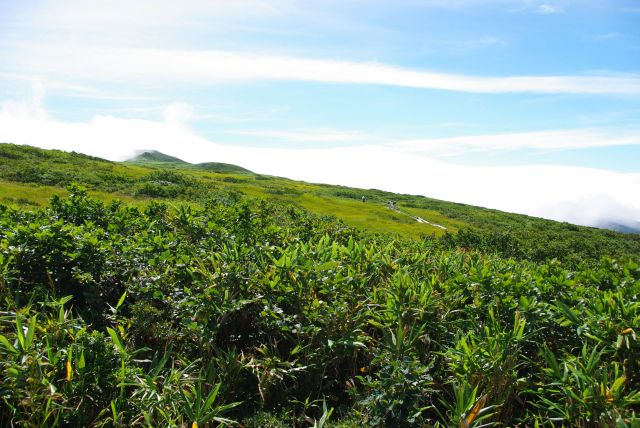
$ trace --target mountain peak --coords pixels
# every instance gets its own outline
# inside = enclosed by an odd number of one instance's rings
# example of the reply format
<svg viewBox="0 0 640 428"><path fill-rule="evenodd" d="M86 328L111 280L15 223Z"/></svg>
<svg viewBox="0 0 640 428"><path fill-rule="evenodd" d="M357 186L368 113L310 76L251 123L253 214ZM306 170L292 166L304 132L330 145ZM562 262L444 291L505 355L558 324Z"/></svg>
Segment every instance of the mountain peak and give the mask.
<svg viewBox="0 0 640 428"><path fill-rule="evenodd" d="M142 150L144 151L139 151L137 155L132 158L127 160L127 162L138 163L148 163L150 162L157 163L189 164L189 163L176 157L171 156L155 150Z"/></svg>

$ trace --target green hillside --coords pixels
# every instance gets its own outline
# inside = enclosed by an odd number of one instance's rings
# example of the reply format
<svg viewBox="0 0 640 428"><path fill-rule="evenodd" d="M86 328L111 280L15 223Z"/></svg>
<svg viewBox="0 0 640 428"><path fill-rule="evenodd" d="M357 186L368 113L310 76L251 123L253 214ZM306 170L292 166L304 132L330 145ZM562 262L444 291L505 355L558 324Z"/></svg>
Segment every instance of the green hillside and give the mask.
<svg viewBox="0 0 640 428"><path fill-rule="evenodd" d="M181 162L117 163L77 154L4 144L0 150L0 426L320 427L478 427L482 426L631 427L640 425L640 302L640 236L582 227L414 196L301 182L246 173L202 171Z"/></svg>
<svg viewBox="0 0 640 428"><path fill-rule="evenodd" d="M250 170L231 164L215 162L207 162L195 164L195 167L201 169L213 172L226 173L246 173L253 174Z"/></svg>
<svg viewBox="0 0 640 428"><path fill-rule="evenodd" d="M166 168L175 167L185 169L193 168L212 172L225 173L245 173L252 174L252 172L242 167L226 163L212 162L207 162L195 164L191 164L185 161L175 157L167 155L158 151L152 150L142 152L132 158L125 161L125 163L151 167Z"/></svg>
<svg viewBox="0 0 640 428"><path fill-rule="evenodd" d="M151 150L149 151L144 151L138 154L132 158L125 162L131 163L144 164L173 164L186 165L189 163L178 158L164 154L158 151Z"/></svg>

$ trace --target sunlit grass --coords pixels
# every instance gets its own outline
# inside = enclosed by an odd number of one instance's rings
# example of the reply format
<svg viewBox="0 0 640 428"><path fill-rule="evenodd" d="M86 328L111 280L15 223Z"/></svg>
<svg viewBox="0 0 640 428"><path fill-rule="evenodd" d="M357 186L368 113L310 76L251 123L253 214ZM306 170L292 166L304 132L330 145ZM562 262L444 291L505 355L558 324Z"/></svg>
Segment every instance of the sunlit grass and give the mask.
<svg viewBox="0 0 640 428"><path fill-rule="evenodd" d="M330 186L314 184L273 177L266 179L254 178L238 175L216 174L210 179L219 180L229 187L251 197L272 200L299 206L321 215L330 215L342 220L345 224L374 232L396 234L406 237L419 238L420 236L433 234L440 236L445 233L444 229L416 221L413 217L420 217L432 223L439 224L446 227L448 231L454 232L467 224L462 222L449 219L436 211L416 208L408 208L398 205L399 212L390 210L387 205L387 199L370 195L370 190L348 189L355 193L367 195L365 203L358 199L336 196L331 193L344 188L337 186ZM240 182L224 182L224 177L232 177Z"/></svg>
<svg viewBox="0 0 640 428"><path fill-rule="evenodd" d="M68 190L53 186L38 185L23 183L16 183L0 180L0 203L12 206L27 207L31 206L33 207L44 206L48 204L52 196L57 195L63 197L68 196ZM120 200L134 206L144 206L148 204L149 199L145 199L135 198L127 195L98 191L90 191L89 194L98 199L104 202L110 202L114 200Z"/></svg>

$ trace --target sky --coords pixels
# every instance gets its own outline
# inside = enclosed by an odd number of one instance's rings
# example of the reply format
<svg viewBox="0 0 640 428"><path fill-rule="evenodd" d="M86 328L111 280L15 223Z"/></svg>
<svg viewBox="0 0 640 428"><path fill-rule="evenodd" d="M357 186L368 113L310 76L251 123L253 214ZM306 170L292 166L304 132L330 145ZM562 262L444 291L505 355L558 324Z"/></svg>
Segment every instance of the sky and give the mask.
<svg viewBox="0 0 640 428"><path fill-rule="evenodd" d="M640 226L640 7L638 0L338 0L308 1L278 0L196 0L168 1L0 0L0 141L76 151L121 161L139 150L155 149L191 162L216 161L234 163L257 172L302 180L410 193L588 225L610 221Z"/></svg>

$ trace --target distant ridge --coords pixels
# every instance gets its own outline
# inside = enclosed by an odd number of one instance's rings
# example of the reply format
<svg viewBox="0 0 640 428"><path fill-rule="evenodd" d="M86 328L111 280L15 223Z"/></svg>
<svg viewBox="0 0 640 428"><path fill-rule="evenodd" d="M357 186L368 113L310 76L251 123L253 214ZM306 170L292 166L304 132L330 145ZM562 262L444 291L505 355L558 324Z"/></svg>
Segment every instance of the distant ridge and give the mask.
<svg viewBox="0 0 640 428"><path fill-rule="evenodd" d="M236 165L224 163L212 162L207 162L203 163L199 163L194 165L196 168L206 170L211 172L228 173L246 173L253 174L253 172L245 168Z"/></svg>
<svg viewBox="0 0 640 428"><path fill-rule="evenodd" d="M608 222L602 222L596 225L597 228L607 229L627 234L640 234L640 222L629 223L625 224L613 221Z"/></svg>
<svg viewBox="0 0 640 428"><path fill-rule="evenodd" d="M215 162L207 162L195 164L192 164L176 157L171 156L155 150L146 150L140 152L132 158L125 161L127 163L132 163L140 165L154 166L164 166L189 167L206 171L220 173L234 173L253 174L253 172L245 168L231 164Z"/></svg>
<svg viewBox="0 0 640 428"><path fill-rule="evenodd" d="M185 165L190 163L175 157L170 156L155 150L150 150L148 151L144 151L132 158L127 160L126 162L135 163L163 163L180 164Z"/></svg>

